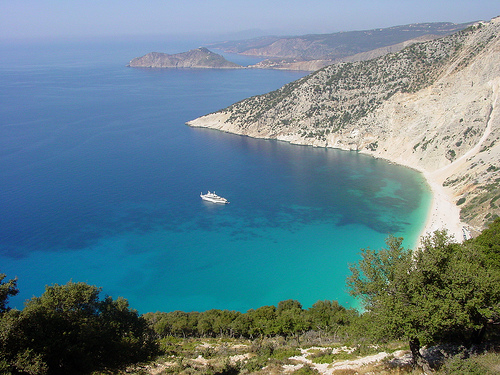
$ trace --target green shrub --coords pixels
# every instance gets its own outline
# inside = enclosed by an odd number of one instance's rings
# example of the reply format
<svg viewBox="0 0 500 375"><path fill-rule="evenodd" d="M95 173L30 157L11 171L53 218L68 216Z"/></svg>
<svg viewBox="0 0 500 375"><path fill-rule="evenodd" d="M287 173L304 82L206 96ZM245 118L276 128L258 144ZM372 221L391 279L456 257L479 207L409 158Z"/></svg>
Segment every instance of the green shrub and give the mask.
<svg viewBox="0 0 500 375"><path fill-rule="evenodd" d="M483 365L478 361L478 357L474 357L466 359L463 359L461 353L447 360L443 366L440 371L441 374L452 375L456 374L465 375L493 375L496 373Z"/></svg>
<svg viewBox="0 0 500 375"><path fill-rule="evenodd" d="M266 366L268 362L268 358L263 356L257 356L250 358L243 367L246 371L253 372L261 370L262 368Z"/></svg>
<svg viewBox="0 0 500 375"><path fill-rule="evenodd" d="M288 348L284 348L286 349L279 349L275 350L271 356L272 358L276 359L281 360L300 355L301 354L300 350L296 349Z"/></svg>
<svg viewBox="0 0 500 375"><path fill-rule="evenodd" d="M333 363L335 359L336 359L335 354L326 354L319 356L312 359L312 362L318 364L328 364Z"/></svg>
<svg viewBox="0 0 500 375"><path fill-rule="evenodd" d="M308 365L306 365L298 369L291 373L294 375L306 375L319 374L319 372L310 366Z"/></svg>

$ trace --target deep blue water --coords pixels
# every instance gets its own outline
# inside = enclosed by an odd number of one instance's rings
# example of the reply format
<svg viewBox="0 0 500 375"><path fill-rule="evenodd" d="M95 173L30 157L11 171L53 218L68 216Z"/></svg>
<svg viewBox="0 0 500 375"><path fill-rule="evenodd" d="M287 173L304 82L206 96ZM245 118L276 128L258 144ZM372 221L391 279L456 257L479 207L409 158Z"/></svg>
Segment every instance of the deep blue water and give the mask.
<svg viewBox="0 0 500 375"><path fill-rule="evenodd" d="M407 245L413 245L422 229L431 197L423 177L415 171L353 152L290 145L274 141L258 140L205 129L192 129L183 124L190 119L225 107L238 100L275 89L307 73L264 70L162 70L125 68L129 60L152 50L173 53L200 46L194 42L159 40L125 40L113 41L58 43L16 43L0 45L0 273L19 277L20 295L12 300L11 306L22 308L23 300L42 293L46 284L82 281L103 287L103 294L125 297L139 311L205 310L210 308L246 310L292 298L300 301L306 307L321 299L335 299L349 307L353 302L344 288L349 264L357 261L360 247L381 248L388 233L405 236ZM232 203L223 207L200 201L200 191L214 190Z"/></svg>

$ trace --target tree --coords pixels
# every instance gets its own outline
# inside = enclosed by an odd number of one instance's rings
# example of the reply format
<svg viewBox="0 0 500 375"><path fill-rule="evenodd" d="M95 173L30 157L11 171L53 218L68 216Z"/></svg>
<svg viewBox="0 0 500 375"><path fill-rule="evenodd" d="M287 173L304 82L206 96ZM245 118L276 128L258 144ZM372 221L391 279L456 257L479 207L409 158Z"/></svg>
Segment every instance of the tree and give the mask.
<svg viewBox="0 0 500 375"><path fill-rule="evenodd" d="M372 317L381 337L405 338L409 341L415 364L424 365L419 351L420 345L440 341L457 340L467 344L476 342L482 338L487 323L498 313L500 298L500 281L497 273L493 272L486 264L484 255L477 246L456 244L445 231L437 231L431 236L423 237L421 249L413 252L402 247L402 238L389 237L386 243L388 248L376 252L369 249L362 250L362 259L355 265L350 268L352 274L347 281L352 295L360 297L367 312Z"/></svg>
<svg viewBox="0 0 500 375"><path fill-rule="evenodd" d="M421 302L427 315L428 326L433 329L428 333L434 340L443 341L458 341L468 346L481 343L489 323L496 320L500 311L500 275L492 266L489 254L485 253L482 248L473 242L462 244L453 243L445 232L437 232L432 236L428 236L422 241L423 247L416 254L414 273L416 277L416 282L422 285Z"/></svg>
<svg viewBox="0 0 500 375"><path fill-rule="evenodd" d="M483 251L486 255L488 260L492 266L497 268L498 271L500 271L500 218L496 218L494 222L490 224L488 228L482 231L482 232L479 236L468 241L468 242L481 247Z"/></svg>
<svg viewBox="0 0 500 375"><path fill-rule="evenodd" d="M256 334L258 334L262 337L266 336L270 336L276 334L276 307L272 305L268 306L262 306L255 310L251 309L246 314L251 322L249 332L251 338Z"/></svg>
<svg viewBox="0 0 500 375"><path fill-rule="evenodd" d="M415 311L417 307L414 298L413 286L410 279L409 271L412 267L412 252L402 247L403 239L390 236L386 241L387 249L383 249L377 252L368 248L361 251L361 259L357 264L350 267L352 275L348 277L347 282L351 295L360 298L366 312L372 316L374 325L379 328L378 334L383 337L407 338L410 342L410 346L415 362L419 355L418 334L421 330L418 318L419 314Z"/></svg>
<svg viewBox="0 0 500 375"><path fill-rule="evenodd" d="M324 300L326 301L318 301L311 306L307 311L307 316L312 328L320 332L333 332L336 336L339 329L349 324L354 316L355 318L355 311L347 310L336 301Z"/></svg>
<svg viewBox="0 0 500 375"><path fill-rule="evenodd" d="M185 338L187 334L191 333L189 330L189 314L185 312L179 311L174 311L167 313L157 313L160 317L156 323L154 323L154 330L158 333L160 337L165 337L169 335L176 336L181 336Z"/></svg>
<svg viewBox="0 0 500 375"><path fill-rule="evenodd" d="M291 300L280 301L278 304L276 322L276 333L283 335L285 339L289 336L296 335L298 341L299 339L299 334L307 330L310 326L305 317L305 313L301 305L298 301L289 299Z"/></svg>
<svg viewBox="0 0 500 375"><path fill-rule="evenodd" d="M242 314L236 311L222 310L219 314L215 322L214 328L217 330L220 335L227 335L232 337L234 334L232 323Z"/></svg>
<svg viewBox="0 0 500 375"><path fill-rule="evenodd" d="M198 323L197 327L199 335L203 337L204 336L211 336L215 335L217 330L216 325L216 321L220 313L219 310L213 309L201 313L198 319Z"/></svg>
<svg viewBox="0 0 500 375"><path fill-rule="evenodd" d="M250 334L252 324L252 320L249 313L242 313L244 314L239 314L231 323L231 324L230 328L233 334L242 337L251 337L251 332Z"/></svg>
<svg viewBox="0 0 500 375"><path fill-rule="evenodd" d="M114 301L110 296L102 300L98 297L102 289L87 284L71 282L65 285L48 286L41 297L35 297L28 301L22 311L13 310L6 313L1 319L2 333L0 340L4 360L11 368L23 373L72 374L86 373L107 367L113 367L145 359L155 351L155 346L144 319L138 315L137 311L130 309L127 301L121 297Z"/></svg>
<svg viewBox="0 0 500 375"><path fill-rule="evenodd" d="M0 313L4 313L9 309L7 306L8 300L10 296L14 296L18 294L19 290L17 288L17 278L10 280L6 282L3 281L6 275L0 272Z"/></svg>

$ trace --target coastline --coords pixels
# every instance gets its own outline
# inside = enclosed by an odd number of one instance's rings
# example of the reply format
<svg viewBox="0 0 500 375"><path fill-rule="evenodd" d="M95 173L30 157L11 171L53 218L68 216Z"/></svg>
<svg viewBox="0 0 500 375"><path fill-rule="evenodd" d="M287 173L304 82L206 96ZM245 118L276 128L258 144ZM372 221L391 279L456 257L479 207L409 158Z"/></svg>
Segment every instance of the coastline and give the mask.
<svg viewBox="0 0 500 375"><path fill-rule="evenodd" d="M432 201L425 225L419 237L420 239L424 236L432 234L434 231L446 229L450 235L454 237L456 241L461 242L463 241L463 229L466 225L460 219L460 208L455 204L453 196L451 192L447 192L445 187L442 184L444 179L439 175L440 170L439 170L432 173L421 171L426 179L432 194Z"/></svg>
<svg viewBox="0 0 500 375"><path fill-rule="evenodd" d="M464 238L463 228L468 226L460 220L460 208L456 205L454 195L450 189L443 186L443 182L457 170L466 160L466 158L477 152L480 146L489 133L489 128L486 133L475 147L451 164L437 170L430 172L420 166L412 165L407 161L374 152L370 152L365 150L359 151L364 154L406 167L417 171L423 175L430 189L432 198L430 206L424 226L417 238L417 242L413 245L417 248L421 245L421 238L427 235L431 235L435 230L447 230L450 235L454 237L456 241L462 242ZM266 139L274 139L271 137L265 137L253 134L244 134L224 126L226 118L223 114L210 114L186 123L188 126L206 128L252 137ZM277 139L292 144L320 147L314 144L303 142L298 142L294 139ZM334 147L327 145L326 148L336 148L341 150L350 151L349 149L338 147ZM206 122L206 116L211 116L210 120Z"/></svg>
<svg viewBox="0 0 500 375"><path fill-rule="evenodd" d="M456 241L462 242L464 238L463 228L468 225L460 220L460 208L456 205L454 195L451 189L443 186L444 181L449 177L465 162L467 157L476 150L475 148L451 164L437 170L430 172L422 167L413 165L401 159L385 157L381 155L371 155L388 160L390 162L413 169L421 173L425 179L430 189L432 198L430 206L424 226L419 235L415 247L419 247L421 243L421 238L425 236L430 235L437 230L447 230L450 235L454 237Z"/></svg>
<svg viewBox="0 0 500 375"><path fill-rule="evenodd" d="M430 206L424 226L419 235L415 247L418 248L421 244L421 238L425 236L430 235L437 230L447 230L450 235L454 237L456 241L462 242L464 238L463 228L468 225L460 220L460 208L456 205L454 195L450 188L443 187L443 182L450 176L451 176L458 166L465 162L465 157L470 156L468 153L453 163L443 168L430 172L423 168L409 163L398 158L392 158L378 154L367 152L362 152L377 158L384 159L388 161L417 171L422 174L426 181L430 190L432 198Z"/></svg>
<svg viewBox="0 0 500 375"><path fill-rule="evenodd" d="M468 46L440 74L433 83L412 93L407 92L389 96L381 106L361 120L351 123L341 130L315 136L315 121L322 122L328 127L328 117L308 115L308 105L312 108L323 100L323 94L313 94L313 84L322 84L329 76L323 71L293 88L294 95L283 94L283 103L277 104L270 110L256 119L253 109L260 104L260 100L251 100L230 110L220 111L188 122L189 126L210 128L256 138L275 139L295 144L335 148L359 152L416 170L426 179L429 196L422 202L419 221L415 234L420 231L419 239L438 230L446 230L458 243L479 233L489 217L498 216L498 208L486 194L484 187L498 181L498 157L500 150L498 144L498 104L500 92L500 80L498 66L498 52L500 48L498 37L498 18L481 24L481 31L471 33L461 45ZM477 209L485 212L481 218L477 212L466 211L463 216L469 224L461 221L461 207L470 207L473 199L480 196L490 200L490 206L477 204ZM481 51L475 51L475 45L485 46ZM456 205L467 200L466 206ZM237 115L237 121L232 120L232 115ZM433 147L426 148L433 142Z"/></svg>

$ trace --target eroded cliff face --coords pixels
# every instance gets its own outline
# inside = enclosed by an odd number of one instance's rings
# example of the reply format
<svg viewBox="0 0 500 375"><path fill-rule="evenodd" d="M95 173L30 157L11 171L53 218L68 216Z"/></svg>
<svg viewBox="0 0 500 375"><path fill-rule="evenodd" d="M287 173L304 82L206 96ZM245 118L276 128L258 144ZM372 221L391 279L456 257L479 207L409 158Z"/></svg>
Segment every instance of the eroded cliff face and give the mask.
<svg viewBox="0 0 500 375"><path fill-rule="evenodd" d="M276 139L299 144L355 150L421 170L445 186L461 208L462 219L479 230L500 213L500 112L500 17L487 23L480 23L456 34L441 39L415 44L399 52L364 62L344 63L329 66L271 93L247 99L219 112L188 122L190 126L208 127L253 137Z"/></svg>

